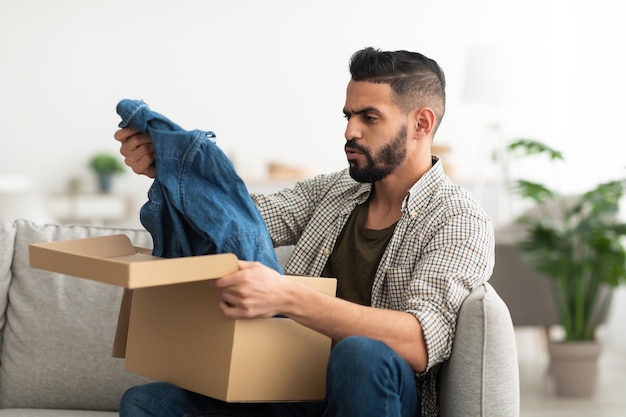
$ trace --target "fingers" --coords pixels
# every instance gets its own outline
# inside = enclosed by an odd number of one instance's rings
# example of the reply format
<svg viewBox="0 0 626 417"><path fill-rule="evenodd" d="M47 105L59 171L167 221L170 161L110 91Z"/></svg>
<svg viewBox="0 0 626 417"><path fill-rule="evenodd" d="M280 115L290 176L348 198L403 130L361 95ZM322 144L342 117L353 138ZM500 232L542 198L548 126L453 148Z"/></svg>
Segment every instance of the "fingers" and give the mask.
<svg viewBox="0 0 626 417"><path fill-rule="evenodd" d="M114 137L117 141L123 142L132 136L137 135L135 134L140 133L135 129L128 127L126 128L122 128L115 132Z"/></svg>
<svg viewBox="0 0 626 417"><path fill-rule="evenodd" d="M114 138L120 142L120 152L125 158L124 162L136 173L145 175L154 179L156 173L154 149L151 138L144 134L140 133L136 130L131 128L125 128L115 131Z"/></svg>
<svg viewBox="0 0 626 417"><path fill-rule="evenodd" d="M249 280L258 281L258 270L253 270L263 265L257 262L238 260L238 270L223 277L209 281L212 285L219 289L235 288L241 285L245 284L245 282Z"/></svg>
<svg viewBox="0 0 626 417"><path fill-rule="evenodd" d="M213 280L209 282L219 290L219 301L220 307L226 317L233 318L242 318L249 314L246 297L241 293L239 287L226 282L222 279L218 280Z"/></svg>
<svg viewBox="0 0 626 417"><path fill-rule="evenodd" d="M219 291L221 309L228 318L252 318L261 317L268 318L280 313L281 309L284 305L285 286L284 277L274 270L258 262L238 261L238 271L209 282Z"/></svg>

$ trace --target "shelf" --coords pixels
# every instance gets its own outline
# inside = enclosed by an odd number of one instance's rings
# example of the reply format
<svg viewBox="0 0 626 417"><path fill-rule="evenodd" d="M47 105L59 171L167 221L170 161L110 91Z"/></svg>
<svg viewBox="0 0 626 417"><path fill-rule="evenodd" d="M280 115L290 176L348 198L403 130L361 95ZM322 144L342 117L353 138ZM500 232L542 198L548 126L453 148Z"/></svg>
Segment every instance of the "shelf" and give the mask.
<svg viewBox="0 0 626 417"><path fill-rule="evenodd" d="M87 194L80 193L76 194L55 194L47 196L46 201L47 210L59 223L72 223L105 224L123 220L129 217L132 205L131 200L128 196L119 194Z"/></svg>

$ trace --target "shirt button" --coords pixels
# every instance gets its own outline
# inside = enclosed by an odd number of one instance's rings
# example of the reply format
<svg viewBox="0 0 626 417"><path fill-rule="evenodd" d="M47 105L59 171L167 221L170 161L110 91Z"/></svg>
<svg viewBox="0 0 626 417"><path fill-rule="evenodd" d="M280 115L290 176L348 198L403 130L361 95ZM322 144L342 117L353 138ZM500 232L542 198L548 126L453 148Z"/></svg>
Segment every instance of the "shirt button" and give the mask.
<svg viewBox="0 0 626 417"><path fill-rule="evenodd" d="M324 248L322 252L323 252L324 255L330 255L331 252L330 251L328 248Z"/></svg>

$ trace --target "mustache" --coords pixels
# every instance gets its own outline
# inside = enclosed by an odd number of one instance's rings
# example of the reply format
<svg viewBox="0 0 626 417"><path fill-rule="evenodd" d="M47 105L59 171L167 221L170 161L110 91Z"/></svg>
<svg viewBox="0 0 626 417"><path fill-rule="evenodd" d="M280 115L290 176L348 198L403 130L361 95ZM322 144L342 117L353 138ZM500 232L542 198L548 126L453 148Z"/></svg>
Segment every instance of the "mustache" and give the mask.
<svg viewBox="0 0 626 417"><path fill-rule="evenodd" d="M349 147L365 154L369 154L369 149L365 147L360 144L354 139L351 139L346 141L344 148L346 151Z"/></svg>

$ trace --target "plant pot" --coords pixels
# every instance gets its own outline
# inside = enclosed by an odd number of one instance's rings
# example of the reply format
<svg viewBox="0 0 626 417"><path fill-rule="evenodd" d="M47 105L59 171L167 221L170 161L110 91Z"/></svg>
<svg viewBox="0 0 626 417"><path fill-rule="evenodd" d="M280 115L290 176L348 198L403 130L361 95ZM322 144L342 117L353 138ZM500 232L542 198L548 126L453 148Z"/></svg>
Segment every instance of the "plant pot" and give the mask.
<svg viewBox="0 0 626 417"><path fill-rule="evenodd" d="M557 396L578 398L589 397L593 396L596 390L598 375L598 361L602 348L599 342L593 341L564 341L562 342L550 342L548 346L550 358L550 372L555 384L555 392Z"/></svg>
<svg viewBox="0 0 626 417"><path fill-rule="evenodd" d="M98 174L98 189L100 193L108 193L111 191L113 175L109 173Z"/></svg>

